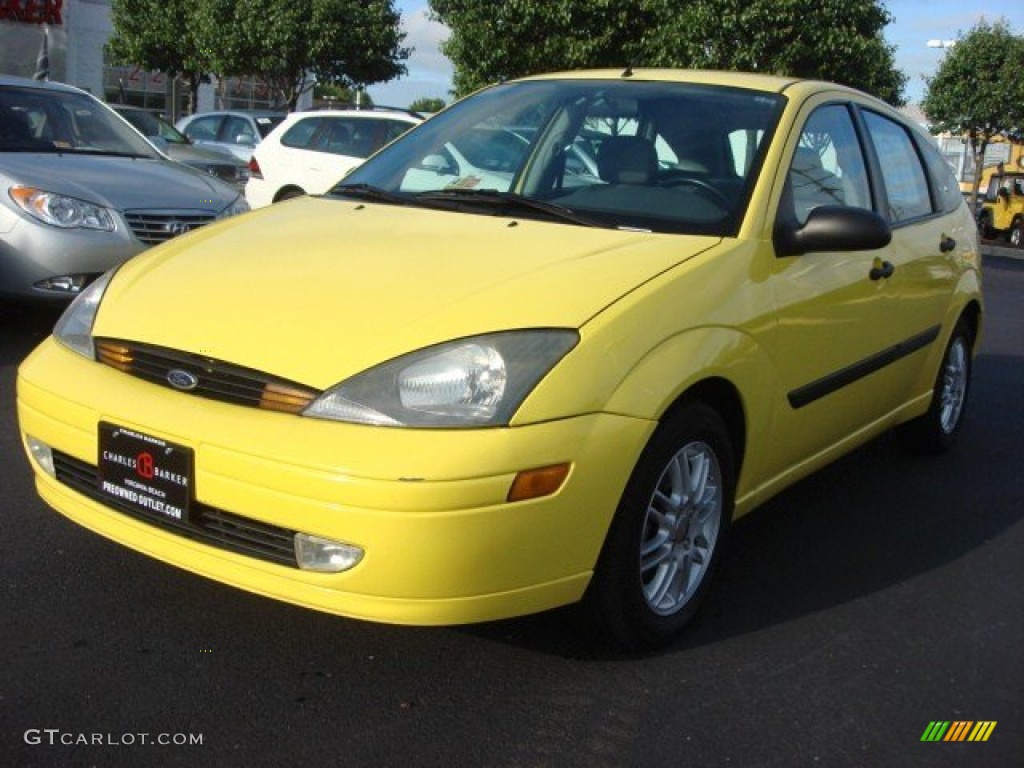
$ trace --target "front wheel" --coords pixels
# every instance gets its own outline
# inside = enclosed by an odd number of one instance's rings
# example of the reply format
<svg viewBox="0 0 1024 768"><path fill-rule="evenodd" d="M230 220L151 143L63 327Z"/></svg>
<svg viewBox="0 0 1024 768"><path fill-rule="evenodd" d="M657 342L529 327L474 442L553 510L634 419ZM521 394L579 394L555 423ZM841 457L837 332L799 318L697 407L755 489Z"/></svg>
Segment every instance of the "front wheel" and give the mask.
<svg viewBox="0 0 1024 768"><path fill-rule="evenodd" d="M962 318L956 325L949 341L935 381L931 403L927 412L921 416L901 426L900 431L902 437L912 449L925 453L940 453L950 449L962 425L969 391L972 368L972 335L966 322Z"/></svg>
<svg viewBox="0 0 1024 768"><path fill-rule="evenodd" d="M720 559L732 515L735 479L731 440L719 414L704 403L687 403L660 424L638 461L615 514L586 599L600 622L616 642L632 651L659 647L675 637L695 614L709 586Z"/></svg>
<svg viewBox="0 0 1024 768"><path fill-rule="evenodd" d="M980 236L984 239L991 239L995 237L995 232L992 226L991 215L986 209L978 215L978 227Z"/></svg>

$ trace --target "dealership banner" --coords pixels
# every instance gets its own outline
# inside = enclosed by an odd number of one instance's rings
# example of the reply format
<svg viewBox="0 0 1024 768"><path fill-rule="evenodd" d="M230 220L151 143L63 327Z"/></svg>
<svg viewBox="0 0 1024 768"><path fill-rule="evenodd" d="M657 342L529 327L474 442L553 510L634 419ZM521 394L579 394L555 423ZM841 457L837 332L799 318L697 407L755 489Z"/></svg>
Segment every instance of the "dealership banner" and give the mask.
<svg viewBox="0 0 1024 768"><path fill-rule="evenodd" d="M0 74L61 81L65 79L67 70L66 63L67 35L64 23L64 0L0 0Z"/></svg>

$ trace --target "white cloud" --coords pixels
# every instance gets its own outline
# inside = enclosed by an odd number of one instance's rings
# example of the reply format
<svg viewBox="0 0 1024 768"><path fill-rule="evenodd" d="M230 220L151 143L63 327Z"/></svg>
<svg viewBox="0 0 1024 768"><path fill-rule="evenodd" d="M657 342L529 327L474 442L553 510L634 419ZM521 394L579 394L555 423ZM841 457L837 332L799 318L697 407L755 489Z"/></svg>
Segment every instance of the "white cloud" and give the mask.
<svg viewBox="0 0 1024 768"><path fill-rule="evenodd" d="M440 98L447 102L451 101L453 69L452 64L440 51L440 45L449 35L448 27L430 19L425 2L406 2L398 4L402 14L402 29L407 34L403 46L414 49L406 64L409 74L389 83L373 85L368 90L375 104L405 107L418 98Z"/></svg>

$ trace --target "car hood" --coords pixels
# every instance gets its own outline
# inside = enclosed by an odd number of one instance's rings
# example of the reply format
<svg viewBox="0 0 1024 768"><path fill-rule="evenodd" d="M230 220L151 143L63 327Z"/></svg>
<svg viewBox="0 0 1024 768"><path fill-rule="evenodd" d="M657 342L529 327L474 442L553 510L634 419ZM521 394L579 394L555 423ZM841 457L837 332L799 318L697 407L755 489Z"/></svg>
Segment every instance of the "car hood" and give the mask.
<svg viewBox="0 0 1024 768"><path fill-rule="evenodd" d="M396 356L440 342L492 331L537 327L579 327L621 297L662 272L719 242L720 238L654 234L305 197L239 216L179 237L126 263L109 287L94 328L95 335L134 340L204 355L323 388Z"/></svg>
<svg viewBox="0 0 1024 768"><path fill-rule="evenodd" d="M218 213L233 202L238 192L209 175L162 158L129 158L47 153L4 153L1 173L9 183L40 188L118 210L168 209L195 210Z"/></svg>

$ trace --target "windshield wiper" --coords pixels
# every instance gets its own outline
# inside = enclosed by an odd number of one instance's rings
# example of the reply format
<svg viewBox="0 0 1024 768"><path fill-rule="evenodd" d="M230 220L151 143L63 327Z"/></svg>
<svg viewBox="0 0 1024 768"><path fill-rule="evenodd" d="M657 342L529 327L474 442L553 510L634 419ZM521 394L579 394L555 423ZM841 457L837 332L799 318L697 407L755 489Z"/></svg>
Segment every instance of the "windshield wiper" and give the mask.
<svg viewBox="0 0 1024 768"><path fill-rule="evenodd" d="M58 154L76 154L94 156L114 157L136 159L153 159L154 155L149 155L91 147L56 147L52 150Z"/></svg>
<svg viewBox="0 0 1024 768"><path fill-rule="evenodd" d="M461 204L465 203L478 204L495 207L509 212L514 211L544 214L555 219L589 227L607 227L605 223L578 213L572 209L558 204L532 198L515 193L492 190L483 190L459 188L451 188L441 190L422 192L414 196L416 200L437 203Z"/></svg>
<svg viewBox="0 0 1024 768"><path fill-rule="evenodd" d="M408 196L390 192L384 189L366 183L352 184L336 184L327 194L340 195L353 198L398 205L408 205L414 202Z"/></svg>

